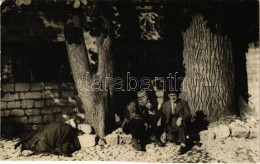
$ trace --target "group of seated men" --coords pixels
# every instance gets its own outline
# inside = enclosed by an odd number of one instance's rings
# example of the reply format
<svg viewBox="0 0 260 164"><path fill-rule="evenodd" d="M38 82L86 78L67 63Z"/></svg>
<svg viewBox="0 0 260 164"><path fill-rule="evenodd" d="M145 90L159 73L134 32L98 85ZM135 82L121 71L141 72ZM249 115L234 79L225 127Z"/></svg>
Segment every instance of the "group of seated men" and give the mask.
<svg viewBox="0 0 260 164"><path fill-rule="evenodd" d="M146 143L151 141L155 143L159 146L164 146L165 141L174 142L180 146L179 154L184 154L187 150L187 146L189 138L188 134L190 119L191 121L191 113L187 102L183 100L179 99L179 92L175 91L169 91L168 96L169 100L165 102L159 102L151 98L147 91L142 90L137 93L137 100L131 102L126 106L126 110L124 119L122 123L122 127L124 132L128 134L132 134L133 139L132 144L133 148L139 151L144 151Z"/></svg>

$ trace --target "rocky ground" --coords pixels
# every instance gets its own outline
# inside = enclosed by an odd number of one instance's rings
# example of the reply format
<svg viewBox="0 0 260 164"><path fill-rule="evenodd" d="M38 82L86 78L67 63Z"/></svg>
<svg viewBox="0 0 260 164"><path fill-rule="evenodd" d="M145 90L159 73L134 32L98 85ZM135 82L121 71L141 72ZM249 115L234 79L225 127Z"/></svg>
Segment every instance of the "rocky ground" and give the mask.
<svg viewBox="0 0 260 164"><path fill-rule="evenodd" d="M85 124L78 127L86 134L78 136L82 147L79 151L73 153L71 157L67 157L55 155L48 155L44 154L36 155L31 155L32 151L26 151L20 152L14 149L14 145L20 140L17 138L11 138L7 139L1 136L0 145L0 160L6 160L33 161L37 160L62 161L118 161L141 162L179 163L196 163L200 162L207 163L215 163L219 162L224 163L255 163L259 162L259 122L252 118L242 121L236 118L231 117L223 121L214 122L208 126L208 130L204 130L200 132L200 141L203 145L201 147L195 146L189 151L182 155L178 155L179 146L172 143L166 143L166 147L159 147L153 143L146 145L146 151L144 152L134 150L131 145L131 135L124 134L121 128L119 128L110 134L106 136L104 141L100 140L96 143L96 135L91 134L91 127Z"/></svg>
<svg viewBox="0 0 260 164"><path fill-rule="evenodd" d="M209 155L214 157L219 161L230 163L258 163L259 161L259 139L257 138L252 139L238 138L234 138L230 137L226 139L217 139L209 141L205 141L203 144L202 149L205 149L206 151Z"/></svg>
<svg viewBox="0 0 260 164"><path fill-rule="evenodd" d="M148 144L146 147L146 152L135 151L132 147L131 144L117 145L112 146L106 145L103 146L97 145L93 147L83 148L79 151L72 153L73 157L67 157L55 155L46 155L42 154L29 156L30 151L24 151L21 153L14 149L14 144L18 142L18 139L14 139L10 140L3 139L1 142L1 150L0 152L1 160L20 160L18 161L25 160L30 161L35 160L68 161L121 161L144 162L163 162L176 163L174 162L186 163L193 162L191 163L204 162L219 162L215 159L214 159L206 152L200 147L194 146L190 151L183 155L178 155L179 146L171 143L167 143L165 147L158 147L153 144Z"/></svg>
<svg viewBox="0 0 260 164"><path fill-rule="evenodd" d="M118 145L110 146L107 144L103 146L97 145L93 147L83 148L76 152L74 152L72 157L67 157L55 155L46 155L42 154L38 155L31 155L30 157L31 151L24 151L21 153L14 149L14 144L18 142L18 139L4 139L2 138L0 142L1 146L0 153L0 160L8 160L31 161L37 160L64 161L120 161L143 162L151 162L174 163L178 162L181 163L196 163L201 162L205 163L218 162L230 162L234 163L241 162L245 162L249 163L259 161L258 143L258 139L245 139L231 138L223 140L215 140L208 143L204 142L201 147L195 146L189 151L183 155L178 155L179 146L171 143L166 143L166 147L158 147L153 144L148 144L146 147L146 152L135 151L130 144Z"/></svg>

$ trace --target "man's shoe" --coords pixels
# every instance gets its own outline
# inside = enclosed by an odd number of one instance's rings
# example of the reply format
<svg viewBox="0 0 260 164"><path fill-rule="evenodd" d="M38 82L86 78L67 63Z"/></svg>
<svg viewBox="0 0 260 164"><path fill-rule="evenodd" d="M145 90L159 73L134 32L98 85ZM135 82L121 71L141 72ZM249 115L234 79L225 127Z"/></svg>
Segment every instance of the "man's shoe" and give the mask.
<svg viewBox="0 0 260 164"><path fill-rule="evenodd" d="M185 154L188 150L186 146L184 147L185 146L180 146L180 147L179 151L178 151L180 155Z"/></svg>
<svg viewBox="0 0 260 164"><path fill-rule="evenodd" d="M141 146L140 141L136 140L138 139L133 139L132 142L132 147L137 151L142 151L142 147Z"/></svg>
<svg viewBox="0 0 260 164"><path fill-rule="evenodd" d="M153 142L159 146L162 147L166 146L165 145L159 138L155 136L151 136L151 138L150 138L152 142Z"/></svg>

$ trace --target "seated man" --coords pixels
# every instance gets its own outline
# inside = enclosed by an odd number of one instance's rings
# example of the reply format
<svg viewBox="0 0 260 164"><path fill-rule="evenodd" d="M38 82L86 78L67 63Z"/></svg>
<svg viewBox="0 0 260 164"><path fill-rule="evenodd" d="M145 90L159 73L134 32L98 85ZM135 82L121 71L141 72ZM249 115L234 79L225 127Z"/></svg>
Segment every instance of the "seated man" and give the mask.
<svg viewBox="0 0 260 164"><path fill-rule="evenodd" d="M161 146L165 145L160 141L159 136L157 133L156 125L160 117L159 113L155 112L156 105L153 105L148 99L148 95L146 91L141 91L137 93L138 99L139 100L131 102L127 105L127 109L126 111L124 120L122 124L123 130L124 132L128 134L132 134L133 139L132 144L133 148L137 150L144 150L145 142L146 138L152 136L152 140L160 146Z"/></svg>
<svg viewBox="0 0 260 164"><path fill-rule="evenodd" d="M174 91L168 94L169 100L164 103L162 107L163 130L165 132L162 134L162 138L166 137L168 141L173 142L179 143L181 144L179 152L181 154L185 153L187 150L187 141L188 135L187 137L188 128L191 118L191 113L187 102L178 98L178 92Z"/></svg>

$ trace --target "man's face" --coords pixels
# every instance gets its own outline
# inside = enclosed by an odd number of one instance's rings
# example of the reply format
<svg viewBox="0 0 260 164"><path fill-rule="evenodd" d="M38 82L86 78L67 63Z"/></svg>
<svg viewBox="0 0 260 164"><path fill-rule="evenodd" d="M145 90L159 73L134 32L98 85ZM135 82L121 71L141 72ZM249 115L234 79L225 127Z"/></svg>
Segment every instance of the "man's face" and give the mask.
<svg viewBox="0 0 260 164"><path fill-rule="evenodd" d="M169 98L171 102L175 103L177 101L178 97L178 95L174 93L172 93L168 95Z"/></svg>
<svg viewBox="0 0 260 164"><path fill-rule="evenodd" d="M145 106L148 102L148 96L147 95L143 95L145 96L138 97L138 101L140 106Z"/></svg>

